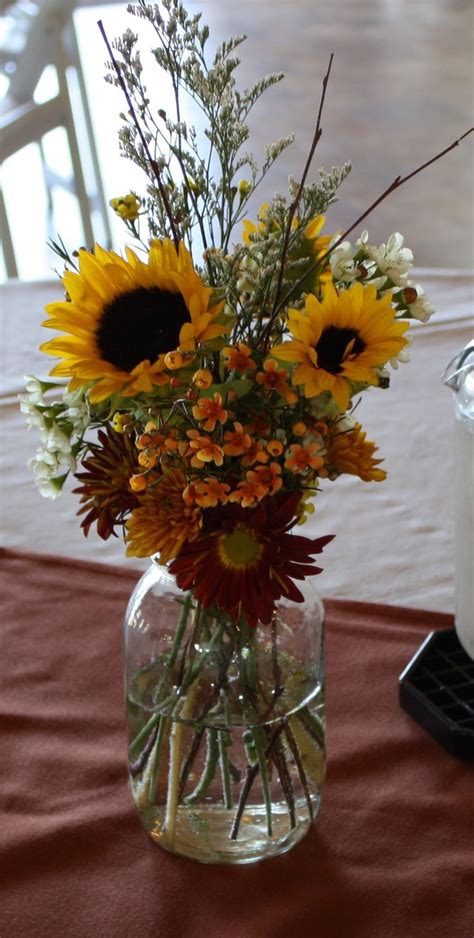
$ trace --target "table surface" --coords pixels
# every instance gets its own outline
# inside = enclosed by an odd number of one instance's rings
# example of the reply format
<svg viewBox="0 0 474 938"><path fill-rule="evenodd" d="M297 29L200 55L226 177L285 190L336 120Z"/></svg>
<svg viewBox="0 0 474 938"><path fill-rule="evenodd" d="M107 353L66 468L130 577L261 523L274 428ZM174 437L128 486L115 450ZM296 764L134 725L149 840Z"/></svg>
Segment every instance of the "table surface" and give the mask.
<svg viewBox="0 0 474 938"><path fill-rule="evenodd" d="M398 707L398 676L430 630L452 627L451 616L388 606L327 600L328 742L329 771L320 814L306 839L286 856L241 868L205 866L168 855L147 838L135 815L127 789L125 763L126 746L121 685L120 626L128 596L136 580L136 571L21 552L1 551L1 582L3 675L0 706L2 735L0 870L0 936L22 938L221 938L388 938L471 938L474 930L472 766L453 759Z"/></svg>

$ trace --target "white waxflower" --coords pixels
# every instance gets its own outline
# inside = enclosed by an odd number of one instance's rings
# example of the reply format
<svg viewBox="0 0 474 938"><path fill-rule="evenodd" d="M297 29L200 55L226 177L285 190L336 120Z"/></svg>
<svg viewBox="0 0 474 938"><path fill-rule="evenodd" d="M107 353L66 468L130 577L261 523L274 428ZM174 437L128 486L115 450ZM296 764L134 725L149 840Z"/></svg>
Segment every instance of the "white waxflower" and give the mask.
<svg viewBox="0 0 474 938"><path fill-rule="evenodd" d="M330 262L331 270L334 280L339 281L350 282L357 278L359 274L358 268L354 265L354 259L355 250L349 241L344 241L330 254Z"/></svg>
<svg viewBox="0 0 474 938"><path fill-rule="evenodd" d="M65 462L60 454L51 452L41 447L37 451L35 456L28 461L28 466L33 472L35 476L35 480L40 492L43 497L52 498L56 498L60 493L62 485L61 479L69 470L75 468L75 461L72 456L73 466L70 460Z"/></svg>
<svg viewBox="0 0 474 938"><path fill-rule="evenodd" d="M408 350L408 346L406 346L395 356L390 359L389 362L391 366L394 370L398 370L399 363L408 363L410 360L410 355Z"/></svg>
<svg viewBox="0 0 474 938"><path fill-rule="evenodd" d="M435 307L433 305L428 299L419 285L415 285L410 281L408 281L409 285L415 287L417 293L417 297L414 303L408 305L408 309L412 317L422 322L427 322L435 311Z"/></svg>
<svg viewBox="0 0 474 938"><path fill-rule="evenodd" d="M39 428L42 434L47 432L47 427L45 419L41 411L37 409L37 408L28 395L17 395L20 402L20 411L27 416L26 422L28 429L34 428Z"/></svg>
<svg viewBox="0 0 474 938"><path fill-rule="evenodd" d="M49 453L68 458L72 457L71 445L69 437L54 423L53 424L44 438L45 450Z"/></svg>
<svg viewBox="0 0 474 938"><path fill-rule="evenodd" d="M64 403L67 409L64 415L72 424L74 433L78 435L89 425L89 415L88 408L83 397L82 391L79 390L71 393L65 392L63 398Z"/></svg>
<svg viewBox="0 0 474 938"><path fill-rule="evenodd" d="M43 405L45 404L43 392L42 383L33 375L29 374L23 377L27 393L27 399L32 403ZM21 401L24 396L20 396Z"/></svg>
<svg viewBox="0 0 474 938"><path fill-rule="evenodd" d="M350 413L347 413L337 419L337 430L338 434L351 431L356 427L358 422L356 418Z"/></svg>
<svg viewBox="0 0 474 938"><path fill-rule="evenodd" d="M398 232L391 234L386 244L381 243L378 247L368 244L367 239L367 232L363 232L357 244L363 249L365 255L376 263L380 271L392 280L395 284L402 285L406 285L406 275L413 265L413 254L411 249L403 247L404 241L404 237Z"/></svg>
<svg viewBox="0 0 474 938"><path fill-rule="evenodd" d="M364 284L374 286L379 293L379 297L381 298L387 293L393 292L391 287L382 291L382 288L387 282L387 276L382 276L370 278L370 274L364 281Z"/></svg>

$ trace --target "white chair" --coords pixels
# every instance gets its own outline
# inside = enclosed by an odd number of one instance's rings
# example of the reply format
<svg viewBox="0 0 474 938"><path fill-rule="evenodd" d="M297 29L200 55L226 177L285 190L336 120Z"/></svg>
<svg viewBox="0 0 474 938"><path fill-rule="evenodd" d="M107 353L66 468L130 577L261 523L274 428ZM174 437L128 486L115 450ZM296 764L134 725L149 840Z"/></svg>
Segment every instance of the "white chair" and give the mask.
<svg viewBox="0 0 474 938"><path fill-rule="evenodd" d="M51 191L54 185L59 185L73 192L78 202L85 245L92 245L95 241L91 215L97 211L101 225L101 240L110 246L111 236L106 203L72 15L76 7L94 5L93 0L0 0L0 15L5 17L3 25L9 26L0 45L0 67L9 80L7 95L0 102L0 164L29 144L36 143L39 147L47 200L52 205ZM72 179L65 180L52 173L47 164L42 147L42 138L50 131L59 127L65 128L72 165ZM0 229L6 273L10 279L18 276L15 247L8 221L4 198L0 193ZM35 101L35 90L46 66L54 66L57 75L58 93L40 104ZM70 68L75 71L79 105L73 110L68 75ZM86 179L85 165L89 166L89 178ZM82 131L81 146L78 137L80 127Z"/></svg>

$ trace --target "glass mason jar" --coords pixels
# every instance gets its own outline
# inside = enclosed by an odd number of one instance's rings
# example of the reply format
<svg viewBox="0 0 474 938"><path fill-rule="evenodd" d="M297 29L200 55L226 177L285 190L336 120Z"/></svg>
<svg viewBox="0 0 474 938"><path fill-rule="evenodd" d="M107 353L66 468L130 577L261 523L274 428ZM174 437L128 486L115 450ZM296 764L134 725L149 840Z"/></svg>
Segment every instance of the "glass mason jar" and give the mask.
<svg viewBox="0 0 474 938"><path fill-rule="evenodd" d="M125 619L125 677L129 740L129 776L133 799L142 823L152 839L165 849L206 863L245 863L284 853L304 837L319 809L325 770L324 711L324 608L310 576L302 585L305 603L279 601L271 623L252 628L240 620L238 628L227 615L201 607L192 596L181 591L166 567L153 561L131 595Z"/></svg>

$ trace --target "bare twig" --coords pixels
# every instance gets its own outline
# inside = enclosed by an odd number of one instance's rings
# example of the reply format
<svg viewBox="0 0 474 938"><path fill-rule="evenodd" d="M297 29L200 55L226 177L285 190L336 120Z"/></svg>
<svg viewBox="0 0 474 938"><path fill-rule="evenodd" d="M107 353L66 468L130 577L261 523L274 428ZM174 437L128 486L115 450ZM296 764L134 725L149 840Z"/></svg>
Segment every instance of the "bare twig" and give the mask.
<svg viewBox="0 0 474 938"><path fill-rule="evenodd" d="M132 118L151 168L156 179L161 198L168 218L174 242L177 249L180 239L172 213L170 205L157 163L153 158L151 154L145 137L136 114L121 71L118 63L115 57L110 43L107 37L102 21L99 20L97 24L104 40L106 46L119 83L122 91L126 99L130 114Z"/></svg>
<svg viewBox="0 0 474 938"><path fill-rule="evenodd" d="M388 187L343 233L317 261L306 270L304 274L291 288L274 309L269 325L270 329L279 311L286 305L295 291L301 286L308 276L324 263L331 254L345 239L381 202L405 183L456 147L470 134L474 132L474 127L472 127L452 143L430 159L405 176L397 176Z"/></svg>
<svg viewBox="0 0 474 938"><path fill-rule="evenodd" d="M235 840L237 838L241 820L250 792L251 788L259 770L259 763L257 762L252 765L247 767L247 771L241 792L237 809L229 839ZM278 738L284 728L284 724L282 721L274 731L265 750L265 759L268 759Z"/></svg>
<svg viewBox="0 0 474 938"><path fill-rule="evenodd" d="M314 135L298 189L289 211L288 220L283 243L280 263L280 267L272 314L277 306L281 290L284 269L291 233L293 220L302 195L306 180L317 145L322 135L321 120L329 77L335 53L331 53L327 70L322 83L322 90L315 129Z"/></svg>

